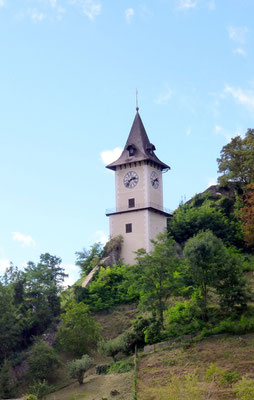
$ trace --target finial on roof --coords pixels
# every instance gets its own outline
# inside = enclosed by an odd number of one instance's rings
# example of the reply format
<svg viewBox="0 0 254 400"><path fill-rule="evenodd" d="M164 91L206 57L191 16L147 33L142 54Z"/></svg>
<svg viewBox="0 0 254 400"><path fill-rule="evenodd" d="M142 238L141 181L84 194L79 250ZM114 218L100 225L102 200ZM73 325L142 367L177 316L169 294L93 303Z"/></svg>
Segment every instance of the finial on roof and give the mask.
<svg viewBox="0 0 254 400"><path fill-rule="evenodd" d="M136 111L138 112L139 109L138 104L138 91L136 88Z"/></svg>

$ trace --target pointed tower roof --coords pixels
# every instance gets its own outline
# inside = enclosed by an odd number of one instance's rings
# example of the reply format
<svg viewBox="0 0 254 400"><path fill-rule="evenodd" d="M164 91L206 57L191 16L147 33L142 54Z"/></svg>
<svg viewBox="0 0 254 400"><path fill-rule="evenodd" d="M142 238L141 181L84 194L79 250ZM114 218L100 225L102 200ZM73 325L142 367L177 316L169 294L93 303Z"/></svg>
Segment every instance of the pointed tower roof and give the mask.
<svg viewBox="0 0 254 400"><path fill-rule="evenodd" d="M106 166L108 169L115 170L117 166L133 162L148 160L152 161L161 167L162 170L169 169L171 168L164 163L160 161L154 153L155 147L149 140L142 121L138 111L138 107L136 107L137 112L135 117L126 143L123 151L121 155L117 160L110 164Z"/></svg>

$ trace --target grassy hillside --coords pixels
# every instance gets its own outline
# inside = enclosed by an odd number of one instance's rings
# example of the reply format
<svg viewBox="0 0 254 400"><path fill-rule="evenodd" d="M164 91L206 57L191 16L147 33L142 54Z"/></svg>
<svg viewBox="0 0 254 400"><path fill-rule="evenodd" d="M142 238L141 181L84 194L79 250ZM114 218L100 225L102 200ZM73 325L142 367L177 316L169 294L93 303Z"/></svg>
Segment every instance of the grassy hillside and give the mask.
<svg viewBox="0 0 254 400"><path fill-rule="evenodd" d="M138 378L138 400L194 400L205 399L214 400L253 399L254 397L238 397L234 388L237 383L242 382L241 377L254 378L254 334L240 336L229 336L219 335L202 341L195 344L184 344L176 346L167 347L148 354L144 353L139 357ZM254 380L252 384L254 395Z"/></svg>

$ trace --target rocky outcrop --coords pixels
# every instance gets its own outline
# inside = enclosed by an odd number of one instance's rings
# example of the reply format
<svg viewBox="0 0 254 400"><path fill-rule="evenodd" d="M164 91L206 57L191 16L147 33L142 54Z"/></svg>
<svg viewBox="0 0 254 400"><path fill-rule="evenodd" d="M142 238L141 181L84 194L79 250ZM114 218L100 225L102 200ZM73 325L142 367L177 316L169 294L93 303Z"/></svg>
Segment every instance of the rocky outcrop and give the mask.
<svg viewBox="0 0 254 400"><path fill-rule="evenodd" d="M102 266L110 266L119 262L121 251L121 247L123 242L123 238L122 236L118 236L109 240L106 244L104 248L103 254L103 258L100 260L99 264L95 266L85 279L82 284L82 287L86 288L91 281L92 281L95 274L99 269Z"/></svg>

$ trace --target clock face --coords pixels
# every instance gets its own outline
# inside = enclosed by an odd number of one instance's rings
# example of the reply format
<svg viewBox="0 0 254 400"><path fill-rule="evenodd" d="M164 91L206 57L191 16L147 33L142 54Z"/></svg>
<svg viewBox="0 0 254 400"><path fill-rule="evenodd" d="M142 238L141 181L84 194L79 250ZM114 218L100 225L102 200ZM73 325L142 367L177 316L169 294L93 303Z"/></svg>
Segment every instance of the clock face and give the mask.
<svg viewBox="0 0 254 400"><path fill-rule="evenodd" d="M123 179L123 182L126 188L134 188L137 184L139 180L138 174L134 171L131 171L127 172Z"/></svg>
<svg viewBox="0 0 254 400"><path fill-rule="evenodd" d="M154 171L153 170L150 177L151 183L153 188L156 189L159 187L159 178L156 172Z"/></svg>

